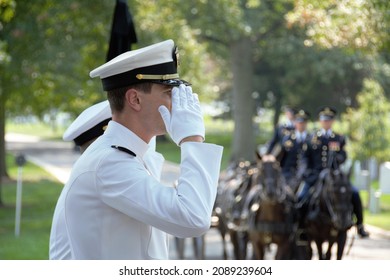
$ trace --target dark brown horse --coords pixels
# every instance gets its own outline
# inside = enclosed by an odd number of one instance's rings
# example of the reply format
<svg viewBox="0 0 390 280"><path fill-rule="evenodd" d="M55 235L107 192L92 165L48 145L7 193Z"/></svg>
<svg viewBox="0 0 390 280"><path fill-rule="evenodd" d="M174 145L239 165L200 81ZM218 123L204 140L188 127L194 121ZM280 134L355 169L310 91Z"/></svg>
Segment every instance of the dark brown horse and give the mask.
<svg viewBox="0 0 390 280"><path fill-rule="evenodd" d="M239 161L241 162L231 164L223 174L221 175L219 183L216 201L214 208L212 221L215 221L214 225L219 231L221 235L223 244L223 255L224 259L228 259L226 240L226 235L229 234L230 240L233 246L234 259L245 259L246 257L248 238L248 234L245 227L243 227L241 217L246 195L248 193L251 186L252 175L254 172L255 164L247 161Z"/></svg>
<svg viewBox="0 0 390 280"><path fill-rule="evenodd" d="M258 172L253 179L254 186L248 195L246 201L246 209L248 209L247 218L249 237L252 243L256 259L264 259L265 249L271 244L276 244L278 248L274 259L292 259L295 232L297 228L294 205L295 201L293 193L286 184L282 176L279 162L272 156L265 156L258 161Z"/></svg>
<svg viewBox="0 0 390 280"><path fill-rule="evenodd" d="M337 260L343 259L342 258L346 242L347 232L353 224L352 213L353 208L351 203L352 191L352 187L349 179L350 171L348 175L344 173L338 168L327 168L321 172L320 178L314 189L315 191L310 201L306 221L306 225L309 241L315 242L318 252L319 259L331 259L331 251L334 244L337 243ZM328 242L328 250L324 256L322 247L325 242Z"/></svg>

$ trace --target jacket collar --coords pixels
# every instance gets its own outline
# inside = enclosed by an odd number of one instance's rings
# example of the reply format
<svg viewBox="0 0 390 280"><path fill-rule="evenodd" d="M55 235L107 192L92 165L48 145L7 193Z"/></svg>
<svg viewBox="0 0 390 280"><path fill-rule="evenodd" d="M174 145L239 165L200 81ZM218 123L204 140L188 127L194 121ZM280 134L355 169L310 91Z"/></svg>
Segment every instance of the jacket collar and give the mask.
<svg viewBox="0 0 390 280"><path fill-rule="evenodd" d="M326 130L322 128L321 131L321 133L323 136L330 137L333 135L332 129Z"/></svg>
<svg viewBox="0 0 390 280"><path fill-rule="evenodd" d="M124 126L114 121L110 121L105 131L104 135L105 135L112 140L110 144L120 146L128 149L135 153L139 157L142 159L149 148L149 145L145 142L133 132Z"/></svg>

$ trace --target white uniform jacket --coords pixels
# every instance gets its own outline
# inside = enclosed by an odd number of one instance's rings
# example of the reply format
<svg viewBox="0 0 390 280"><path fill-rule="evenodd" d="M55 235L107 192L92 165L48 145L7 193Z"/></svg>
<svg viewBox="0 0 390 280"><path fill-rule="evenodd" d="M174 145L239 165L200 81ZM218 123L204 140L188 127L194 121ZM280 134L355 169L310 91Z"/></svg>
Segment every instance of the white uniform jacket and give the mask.
<svg viewBox="0 0 390 280"><path fill-rule="evenodd" d="M145 156L149 146L131 131L111 120L104 134L89 147L74 165L70 177L61 194L56 207L50 240L50 259L168 259L168 233L178 237L189 237L201 235L209 229L212 209L215 200L223 147L212 144L187 142L181 144L181 156L180 173L177 188L162 185L159 181L161 165L155 152L152 156ZM127 153L111 147L113 145L121 146L135 153L135 157ZM59 245L69 243L69 249Z"/></svg>

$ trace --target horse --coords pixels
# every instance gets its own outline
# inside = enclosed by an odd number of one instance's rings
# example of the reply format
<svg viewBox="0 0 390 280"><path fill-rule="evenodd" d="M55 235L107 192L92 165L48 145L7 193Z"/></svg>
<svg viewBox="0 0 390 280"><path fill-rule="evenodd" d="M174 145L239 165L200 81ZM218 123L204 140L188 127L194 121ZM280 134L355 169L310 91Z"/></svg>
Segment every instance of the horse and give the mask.
<svg viewBox="0 0 390 280"><path fill-rule="evenodd" d="M333 156L330 156L330 165L320 173L320 177L314 188L314 193L309 201L308 210L305 222L309 243L315 242L320 260L324 259L331 260L331 250L334 244L337 243L337 260L341 260L343 255L344 249L346 243L347 231L353 226L353 217L352 219L353 208L351 200L352 194L352 186L350 182L351 169L347 174L341 170L338 166L334 164ZM328 241L328 248L326 254L323 256L323 244Z"/></svg>
<svg viewBox="0 0 390 280"><path fill-rule="evenodd" d="M286 184L282 175L280 165L274 156L270 155L258 158L258 170L253 179L254 186L250 190L245 203L246 215L249 237L253 247L254 254L256 259L264 259L266 248L271 244L277 244L277 251L275 255L275 259L293 259L292 248L297 227L297 221L295 212L295 197L293 193Z"/></svg>
<svg viewBox="0 0 390 280"><path fill-rule="evenodd" d="M216 201L214 207L212 220L216 222L212 225L217 228L221 235L223 246L223 258L227 260L228 256L226 246L226 235L229 234L231 242L233 246L234 259L245 259L246 257L248 239L248 235L244 227L241 226L241 215L246 195L248 192L251 185L251 178L254 171L255 164L248 161L238 161L240 162L230 164L226 171L221 174L219 182Z"/></svg>

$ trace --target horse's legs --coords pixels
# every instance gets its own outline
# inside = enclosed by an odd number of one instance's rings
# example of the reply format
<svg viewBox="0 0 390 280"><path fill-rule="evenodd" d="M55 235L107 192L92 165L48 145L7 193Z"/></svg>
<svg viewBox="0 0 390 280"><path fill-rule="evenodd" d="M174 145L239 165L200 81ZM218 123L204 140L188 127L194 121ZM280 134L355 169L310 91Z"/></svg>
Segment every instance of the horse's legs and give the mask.
<svg viewBox="0 0 390 280"><path fill-rule="evenodd" d="M225 233L223 233L222 236L223 250L223 254L224 260L227 260L228 259L226 245Z"/></svg>
<svg viewBox="0 0 390 280"><path fill-rule="evenodd" d="M284 260L291 259L290 248L291 248L290 243L289 239L288 241L288 235L285 240L277 244L277 251L275 257L276 260Z"/></svg>
<svg viewBox="0 0 390 280"><path fill-rule="evenodd" d="M224 260L226 260L228 259L226 245L226 237L227 229L225 225L225 223L223 223L221 217L219 220L218 227L217 227L219 232L220 232L222 240L223 252L223 256Z"/></svg>
<svg viewBox="0 0 390 280"><path fill-rule="evenodd" d="M234 231L234 243L233 241L234 248L234 252L236 259L241 260L247 259L246 258L248 238L248 237L246 232ZM232 235L232 230L231 233Z"/></svg>
<svg viewBox="0 0 390 280"><path fill-rule="evenodd" d="M203 234L202 236L198 237L194 237L193 240L193 245L195 258L199 260L205 259L205 239Z"/></svg>
<svg viewBox="0 0 390 280"><path fill-rule="evenodd" d="M230 235L230 239L233 245L234 256L236 260L239 260L241 255L240 252L240 246L239 241L238 232L233 230L229 230Z"/></svg>
<svg viewBox="0 0 390 280"><path fill-rule="evenodd" d="M238 241L240 252L240 259L246 259L247 253L248 238L249 240L248 232L244 231L245 232L239 232L238 235L239 240Z"/></svg>
<svg viewBox="0 0 390 280"><path fill-rule="evenodd" d="M326 260L330 260L331 258L331 250L333 246L334 242L334 240L332 237L331 240L328 241L328 247L325 257Z"/></svg>
<svg viewBox="0 0 390 280"><path fill-rule="evenodd" d="M257 241L252 242L253 246L254 254L257 260L263 260L264 258L264 253L265 255L264 248L265 250L264 244L262 244L259 240L255 240Z"/></svg>
<svg viewBox="0 0 390 280"><path fill-rule="evenodd" d="M342 258L345 245L346 241L347 234L346 231L340 231L337 237L337 260L341 260Z"/></svg>
<svg viewBox="0 0 390 280"><path fill-rule="evenodd" d="M179 259L183 260L184 258L184 246L185 240L186 239L182 238L175 237L176 249L177 254Z"/></svg>
<svg viewBox="0 0 390 280"><path fill-rule="evenodd" d="M319 260L323 260L324 259L322 247L322 241L318 240L315 241L317 247L318 255Z"/></svg>

